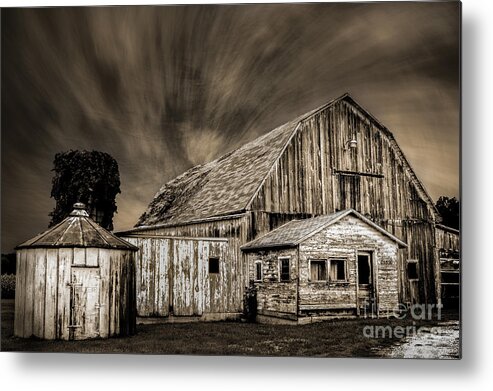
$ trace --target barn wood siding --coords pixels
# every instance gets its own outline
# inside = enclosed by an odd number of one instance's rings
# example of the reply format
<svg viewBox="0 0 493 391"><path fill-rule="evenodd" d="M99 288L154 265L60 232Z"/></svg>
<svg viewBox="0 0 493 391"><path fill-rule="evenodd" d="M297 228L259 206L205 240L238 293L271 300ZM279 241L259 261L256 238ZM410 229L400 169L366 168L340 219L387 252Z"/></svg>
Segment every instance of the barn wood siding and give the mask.
<svg viewBox="0 0 493 391"><path fill-rule="evenodd" d="M33 336L45 339L84 339L88 337L103 337L134 334L135 330L135 296L133 292L135 288L133 258L133 254L125 250L114 250L91 248L31 248L17 251L17 283L15 303L14 335L21 337L29 337ZM93 315L94 321L86 322L79 328L70 327L73 321L85 320L86 314L84 308L75 308L72 283L84 282L84 288L77 295L82 299L88 294L84 290L87 286L96 287L100 295L94 299L94 307L88 309ZM82 281L74 280L82 275L74 270L89 271Z"/></svg>
<svg viewBox="0 0 493 391"><path fill-rule="evenodd" d="M440 228L440 225L436 229L436 245L438 249L446 251L455 252L460 252L460 238L459 233L444 228Z"/></svg>
<svg viewBox="0 0 493 391"><path fill-rule="evenodd" d="M242 311L242 298L241 293L243 288L241 259L236 256L234 239L189 238L158 235L151 235L147 232L137 235L124 237L126 240L140 248L136 262L136 273L137 315L143 317L157 317L180 316L197 317L214 314L238 313ZM219 257L219 274L208 274L209 257Z"/></svg>
<svg viewBox="0 0 493 391"><path fill-rule="evenodd" d="M354 208L408 244L410 248L400 256L402 265L407 259L418 259L420 272L419 287L414 287L406 281L401 282L400 292L404 301L435 302L437 289L435 279L438 262L435 252L434 213L425 193L392 136L380 125L347 101L341 101L309 117L304 121L272 169L250 204L252 210L254 234L258 236L267 232L285 221L302 216L314 216L331 213L348 208ZM358 148L350 149L347 143L355 136ZM268 215L275 215L275 220Z"/></svg>
<svg viewBox="0 0 493 391"><path fill-rule="evenodd" d="M358 289L357 284L357 251L368 251L372 253L374 268L376 301L380 313L390 313L399 304L398 279L398 266L397 259L398 245L386 236L372 228L357 218L349 216L311 237L299 245L299 307L307 313L317 311L349 309L355 313L358 306L356 298ZM332 258L345 259L347 263L347 282L311 282L309 278L310 272L310 260L327 260Z"/></svg>
<svg viewBox="0 0 493 391"><path fill-rule="evenodd" d="M298 259L296 249L279 250L261 251L248 254L249 276L249 280L254 280L255 265L255 261L262 260L262 272L263 278L261 282L255 282L255 286L257 290L257 307L258 315L271 316L295 320L297 316L297 299L298 291L297 287L298 271ZM279 282L279 257L290 257L290 282Z"/></svg>
<svg viewBox="0 0 493 391"><path fill-rule="evenodd" d="M460 270L460 239L459 232L443 226L437 226L436 231L436 239L438 255L440 262L439 276L441 282L438 294L445 306L452 304L458 307L458 299L460 295L460 287L461 283Z"/></svg>

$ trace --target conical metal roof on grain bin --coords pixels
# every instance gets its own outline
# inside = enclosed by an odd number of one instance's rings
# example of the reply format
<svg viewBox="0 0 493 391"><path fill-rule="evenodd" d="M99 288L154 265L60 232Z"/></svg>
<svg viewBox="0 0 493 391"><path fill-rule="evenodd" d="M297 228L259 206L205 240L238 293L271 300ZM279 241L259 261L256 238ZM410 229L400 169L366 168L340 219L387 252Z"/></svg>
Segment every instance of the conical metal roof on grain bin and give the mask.
<svg viewBox="0 0 493 391"><path fill-rule="evenodd" d="M42 233L16 247L16 249L31 248L49 248L72 247L86 248L90 247L138 251L138 248L114 235L110 232L99 225L89 217L84 204L80 203L76 203L73 210L68 217L61 222Z"/></svg>

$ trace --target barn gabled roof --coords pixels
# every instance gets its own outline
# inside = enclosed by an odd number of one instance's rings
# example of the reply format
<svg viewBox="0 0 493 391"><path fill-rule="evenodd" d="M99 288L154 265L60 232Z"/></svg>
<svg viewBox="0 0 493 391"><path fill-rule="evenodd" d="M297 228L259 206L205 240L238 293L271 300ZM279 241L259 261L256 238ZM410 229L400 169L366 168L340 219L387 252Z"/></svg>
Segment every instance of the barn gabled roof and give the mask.
<svg viewBox="0 0 493 391"><path fill-rule="evenodd" d="M264 181L297 131L302 121L344 99L364 113L370 120L374 121L383 132L392 139L394 147L403 161L407 166L413 180L422 196L429 204L434 212L434 203L413 171L393 138L392 133L352 99L347 93L337 98L276 128L270 132L211 162L196 166L162 186L137 223L135 227L151 227L161 225L171 225L199 221L209 218L228 215L243 212L248 209L252 200L261 187Z"/></svg>
<svg viewBox="0 0 493 391"><path fill-rule="evenodd" d="M311 237L322 230L339 221L349 215L353 215L384 235L397 243L401 247L407 247L406 243L402 241L358 212L353 209L346 210L337 212L333 214L320 216L312 218L300 220L293 220L242 246L241 249L244 251L250 251L260 249L287 247L294 247Z"/></svg>
<svg viewBox="0 0 493 391"><path fill-rule="evenodd" d="M91 219L85 209L84 204L76 203L73 210L67 218L46 231L23 243L16 247L16 249L35 248L50 248L73 247L80 247L85 248L90 247L129 250L135 251L139 248L114 235L99 225Z"/></svg>

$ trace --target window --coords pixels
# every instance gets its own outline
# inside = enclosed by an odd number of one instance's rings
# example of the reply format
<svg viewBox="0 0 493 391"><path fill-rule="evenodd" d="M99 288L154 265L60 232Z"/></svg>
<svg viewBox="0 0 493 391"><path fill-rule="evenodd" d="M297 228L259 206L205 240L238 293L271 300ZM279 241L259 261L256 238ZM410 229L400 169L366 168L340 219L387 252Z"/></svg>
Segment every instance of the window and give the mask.
<svg viewBox="0 0 493 391"><path fill-rule="evenodd" d="M331 259L330 262L330 281L345 281L347 280L346 271L346 261L343 259Z"/></svg>
<svg viewBox="0 0 493 391"><path fill-rule="evenodd" d="M408 260L407 269L408 279L412 279L415 280L419 279L417 268L417 261L415 260Z"/></svg>
<svg viewBox="0 0 493 391"><path fill-rule="evenodd" d="M262 281L262 261L258 260L259 261L255 261L255 281Z"/></svg>
<svg viewBox="0 0 493 391"><path fill-rule="evenodd" d="M310 281L326 281L327 277L326 265L326 261L324 260L311 260L310 263Z"/></svg>
<svg viewBox="0 0 493 391"><path fill-rule="evenodd" d="M209 257L209 274L219 274L219 258L217 257Z"/></svg>
<svg viewBox="0 0 493 391"><path fill-rule="evenodd" d="M285 282L291 281L290 280L290 262L289 258L279 258L280 268L280 281Z"/></svg>

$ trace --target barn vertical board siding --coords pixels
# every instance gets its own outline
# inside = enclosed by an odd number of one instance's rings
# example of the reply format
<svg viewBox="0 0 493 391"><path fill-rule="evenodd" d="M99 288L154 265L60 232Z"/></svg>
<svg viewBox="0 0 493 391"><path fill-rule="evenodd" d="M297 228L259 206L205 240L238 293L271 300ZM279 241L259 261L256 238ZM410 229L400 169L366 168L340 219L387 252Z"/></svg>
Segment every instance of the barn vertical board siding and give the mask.
<svg viewBox="0 0 493 391"><path fill-rule="evenodd" d="M85 263L86 261L86 266L91 267L95 267L99 266L98 260L99 254L99 249L97 248L87 248L86 251L86 258Z"/></svg>
<svg viewBox="0 0 493 391"><path fill-rule="evenodd" d="M195 267L196 278L194 304L197 309L197 313L200 317L204 314L205 310L205 302L204 298L205 294L205 280L206 276L204 273L204 258L203 254L204 250L204 246L207 247L207 244L202 241L195 241L194 245Z"/></svg>
<svg viewBox="0 0 493 391"><path fill-rule="evenodd" d="M436 302L437 262L434 252L434 215L423 191L395 141L387 131L348 101L342 100L302 121L297 134L292 138L250 205L255 217L260 217L256 211L262 211L263 222L273 216L281 217L279 222L302 217L297 215L304 213L306 217L330 213L351 207L368 216L378 224L410 245L406 256L418 260L422 272L418 287L409 288L409 282L402 281L401 295L404 301L413 300L430 303ZM354 137L357 141L357 148L350 148L348 142ZM289 202L285 202L281 194L290 194ZM258 230L256 236L266 233ZM286 169L295 171L287 173Z"/></svg>
<svg viewBox="0 0 493 391"><path fill-rule="evenodd" d="M128 303L128 265L129 261L127 253L124 251L120 251L120 263L119 278L120 282L119 299L119 313L118 320L119 328L118 335L128 335L129 330Z"/></svg>
<svg viewBox="0 0 493 391"><path fill-rule="evenodd" d="M56 323L58 286L58 281L57 277L58 273L58 257L59 253L58 249L47 249L46 264L46 275L45 298L45 307L44 330L44 338L49 339L56 339Z"/></svg>
<svg viewBox="0 0 493 391"><path fill-rule="evenodd" d="M68 340L71 334L69 328L70 317L71 295L70 279L71 277L71 265L73 261L73 249L67 248L61 248L57 251L59 252L58 279L57 310L57 337L61 339Z"/></svg>
<svg viewBox="0 0 493 391"><path fill-rule="evenodd" d="M33 335L39 338L44 338L45 305L46 283L46 260L47 250L43 248L35 249L34 279L33 282L34 286L33 297L34 302L33 317Z"/></svg>
<svg viewBox="0 0 493 391"><path fill-rule="evenodd" d="M110 271L110 264L111 260L110 255L111 251L106 249L99 249L98 260L99 258L100 276L100 292L99 303L100 307L99 311L100 317L100 326L99 333L102 338L107 338L110 332L109 327L109 313L110 303L109 299Z"/></svg>
<svg viewBox="0 0 493 391"><path fill-rule="evenodd" d="M24 337L24 327L25 305L25 266L27 251L25 250L16 253L16 279L15 302L14 327L14 335L20 337Z"/></svg>
<svg viewBox="0 0 493 391"><path fill-rule="evenodd" d="M136 238L125 238L135 245L139 247L136 260L136 296L137 314L140 316L146 316L145 303L145 287L146 285L145 280L145 276L144 251L144 247L143 249L144 241Z"/></svg>
<svg viewBox="0 0 493 391"><path fill-rule="evenodd" d="M149 303L149 297L144 297L138 311L138 316L151 316L166 317L170 315L169 308L173 308L173 316L202 316L209 313L216 314L237 313L241 311L242 301L243 281L242 262L236 255L240 250L236 241L201 238L167 237L155 234L150 237L129 237L125 239L141 248L148 248L148 243L153 243L153 259L146 259L143 266L136 265L138 269L144 269L147 262L155 262L160 264L155 267L156 272L150 278L149 284L154 286L154 294L157 299L157 303ZM210 275L208 271L209 256L220 257L220 273L216 275ZM139 309L154 305L154 311L146 313ZM136 271L137 276L144 271Z"/></svg>
<svg viewBox="0 0 493 391"><path fill-rule="evenodd" d="M27 255L25 272L26 276L25 285L25 300L24 307L25 305L24 322L24 330L23 337L31 337L33 334L33 327L34 305L34 285L36 265L36 248L31 250L27 250Z"/></svg>
<svg viewBox="0 0 493 391"><path fill-rule="evenodd" d="M212 312L212 308L211 299L213 303L213 297L211 297L211 284L208 271L208 261L210 254L210 250L209 246L203 246L201 256L202 254L202 272L203 278L204 300L204 311L209 313Z"/></svg>
<svg viewBox="0 0 493 391"><path fill-rule="evenodd" d="M150 316L152 312L149 291L150 293L150 286L153 282L150 277L151 269L151 264L154 260L152 257L151 249L152 247L152 240L142 242L142 249L140 285L139 289L140 291L142 308L141 309L143 316Z"/></svg>
<svg viewBox="0 0 493 391"><path fill-rule="evenodd" d="M201 279L200 281L201 274L199 270L199 241L192 241L191 250L191 259L193 274L191 289L193 294L192 299L192 305L194 314L198 316L202 315L201 296L202 288Z"/></svg>
<svg viewBox="0 0 493 391"><path fill-rule="evenodd" d="M118 334L118 330L117 330L119 311L118 313L119 290L119 283L118 274L120 267L120 257L118 253L112 252L110 256L111 261L110 264L110 287L109 291L110 295L110 336L114 336Z"/></svg>
<svg viewBox="0 0 493 391"><path fill-rule="evenodd" d="M73 248L73 265L80 266L85 266L86 264L86 248Z"/></svg>
<svg viewBox="0 0 493 391"><path fill-rule="evenodd" d="M159 246L159 256L158 260L159 264L159 277L157 283L158 288L157 313L158 316L169 316L169 267L170 261L168 257L169 249L169 241L161 241L163 240L157 242Z"/></svg>
<svg viewBox="0 0 493 391"><path fill-rule="evenodd" d="M150 278L149 285L152 289L152 300L151 298L153 304L152 308L152 312L155 316L159 313L159 303L160 269L161 264L159 260L160 256L160 249L159 242L153 238L152 243L151 251L152 255L153 272Z"/></svg>
<svg viewBox="0 0 493 391"><path fill-rule="evenodd" d="M242 261L244 256L240 250L240 246L253 238L250 229L250 218L246 215L239 217L217 221L201 222L173 227L162 227L148 230L137 233L133 240L138 236L138 241L132 242L132 236L121 235L123 238L130 241L135 244L147 237L149 239L156 235L161 236L186 237L195 238L223 238L228 240L228 263L241 265L234 277L235 280L233 285L237 284L238 288L232 300L235 304L231 312L240 312L242 309L242 300L244 287L248 285L244 271L246 263ZM141 296L138 301L139 316L147 316L142 309L145 304L146 300L145 296ZM176 266L170 261L168 269L168 275L173 277L177 273L172 269ZM139 285L139 275L145 268L137 262L137 285ZM141 256L136 258L141 262L147 262L148 258L141 249ZM170 280L169 285L173 287L169 292L174 292L175 282ZM169 302L172 303L176 300L169 294ZM170 250L170 258L174 254L175 250ZM139 286L136 291L139 293ZM144 245L139 243L139 247Z"/></svg>

